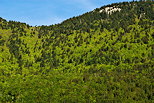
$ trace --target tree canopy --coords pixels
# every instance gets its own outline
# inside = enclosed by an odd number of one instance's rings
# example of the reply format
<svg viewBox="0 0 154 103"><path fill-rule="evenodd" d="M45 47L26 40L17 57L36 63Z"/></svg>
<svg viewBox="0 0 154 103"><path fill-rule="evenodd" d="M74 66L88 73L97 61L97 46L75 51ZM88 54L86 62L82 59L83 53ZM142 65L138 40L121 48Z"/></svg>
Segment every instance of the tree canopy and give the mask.
<svg viewBox="0 0 154 103"><path fill-rule="evenodd" d="M153 90L154 84L154 40L154 0L146 1L147 2L139 1L116 3L104 6L79 16L68 19L59 24L47 26L42 26L34 27L27 24L14 21L8 21L0 17L0 103L113 103L135 103L137 102L150 103L154 102ZM106 13L104 9L108 7L113 8L120 8L122 11L116 11L111 14Z"/></svg>

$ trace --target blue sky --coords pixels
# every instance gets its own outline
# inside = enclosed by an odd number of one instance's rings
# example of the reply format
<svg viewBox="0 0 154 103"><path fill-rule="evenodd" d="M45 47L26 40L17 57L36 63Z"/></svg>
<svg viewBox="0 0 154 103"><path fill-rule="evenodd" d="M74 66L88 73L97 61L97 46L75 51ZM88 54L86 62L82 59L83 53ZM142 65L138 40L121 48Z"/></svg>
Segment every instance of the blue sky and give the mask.
<svg viewBox="0 0 154 103"><path fill-rule="evenodd" d="M117 2L128 1L133 1L131 0L0 0L0 17L4 18L4 19L17 21L24 22L31 25L35 26L36 25L49 25L59 23L71 17L80 15L89 11L93 10L93 9L101 7L101 6Z"/></svg>

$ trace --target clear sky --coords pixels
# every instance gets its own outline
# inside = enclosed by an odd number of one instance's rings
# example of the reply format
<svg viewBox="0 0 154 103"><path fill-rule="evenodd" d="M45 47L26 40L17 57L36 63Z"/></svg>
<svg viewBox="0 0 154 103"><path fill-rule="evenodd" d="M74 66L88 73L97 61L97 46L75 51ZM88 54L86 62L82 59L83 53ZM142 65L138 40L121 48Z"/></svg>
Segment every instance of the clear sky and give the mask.
<svg viewBox="0 0 154 103"><path fill-rule="evenodd" d="M35 26L36 25L49 25L59 23L71 17L80 15L89 11L93 10L93 9L101 7L101 6L117 2L128 1L133 1L131 0L0 0L0 17L4 18L4 19L17 21L24 22L31 25Z"/></svg>

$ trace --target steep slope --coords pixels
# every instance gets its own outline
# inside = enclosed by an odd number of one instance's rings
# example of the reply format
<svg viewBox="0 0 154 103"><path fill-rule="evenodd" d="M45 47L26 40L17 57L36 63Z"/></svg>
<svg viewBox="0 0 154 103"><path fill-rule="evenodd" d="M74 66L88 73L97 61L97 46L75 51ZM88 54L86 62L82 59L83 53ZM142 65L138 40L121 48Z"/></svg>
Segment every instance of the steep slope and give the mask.
<svg viewBox="0 0 154 103"><path fill-rule="evenodd" d="M154 1L149 1L143 2L125 2L108 5L101 7L77 17L71 18L57 25L33 27L23 23L12 21L7 21L1 18L0 19L0 102L5 103L11 102L14 103L49 103L47 102L59 103L63 102L70 103L91 103L131 102L145 102L149 103L154 101L153 95L154 61Z"/></svg>

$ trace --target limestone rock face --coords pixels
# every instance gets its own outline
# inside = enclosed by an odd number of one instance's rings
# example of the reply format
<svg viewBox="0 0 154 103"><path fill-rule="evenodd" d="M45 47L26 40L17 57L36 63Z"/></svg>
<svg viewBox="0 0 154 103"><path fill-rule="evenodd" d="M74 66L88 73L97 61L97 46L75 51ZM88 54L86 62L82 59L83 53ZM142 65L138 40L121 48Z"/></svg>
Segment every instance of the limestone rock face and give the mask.
<svg viewBox="0 0 154 103"><path fill-rule="evenodd" d="M101 14L103 11L110 15L114 12L119 11L120 13L121 9L122 8L112 7L106 7L106 8L99 11Z"/></svg>

